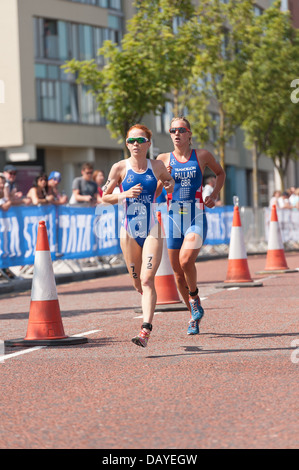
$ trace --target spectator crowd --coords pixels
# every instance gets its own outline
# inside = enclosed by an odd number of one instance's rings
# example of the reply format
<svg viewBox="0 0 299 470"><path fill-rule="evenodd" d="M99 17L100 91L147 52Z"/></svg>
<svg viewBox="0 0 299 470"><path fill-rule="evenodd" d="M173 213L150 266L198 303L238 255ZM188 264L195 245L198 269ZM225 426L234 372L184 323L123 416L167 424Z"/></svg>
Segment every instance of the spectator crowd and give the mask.
<svg viewBox="0 0 299 470"><path fill-rule="evenodd" d="M48 204L61 205L69 204L94 206L102 202L102 190L105 180L105 173L101 170L94 170L92 164L88 163L84 163L81 168L81 177L76 177L73 181L71 198L69 199L65 192L59 189L59 183L61 183L61 173L58 171L52 171L48 176L44 171L36 177L25 196L18 188L16 183L17 169L13 164L7 164L0 173L0 210L7 211L11 206L27 205L46 205Z"/></svg>
<svg viewBox="0 0 299 470"><path fill-rule="evenodd" d="M299 188L291 187L284 191L276 190L275 190L270 200L269 206L271 207L274 205L279 209L299 209Z"/></svg>

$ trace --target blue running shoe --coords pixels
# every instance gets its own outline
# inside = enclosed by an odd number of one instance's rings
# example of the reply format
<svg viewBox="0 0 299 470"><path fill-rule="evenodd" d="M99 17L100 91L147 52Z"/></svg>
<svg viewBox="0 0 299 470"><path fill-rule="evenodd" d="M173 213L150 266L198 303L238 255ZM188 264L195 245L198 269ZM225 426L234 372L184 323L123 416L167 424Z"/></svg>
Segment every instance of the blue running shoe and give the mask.
<svg viewBox="0 0 299 470"><path fill-rule="evenodd" d="M189 322L188 330L187 331L187 335L194 335L199 334L199 321L197 320L192 320L192 318Z"/></svg>
<svg viewBox="0 0 299 470"><path fill-rule="evenodd" d="M204 311L200 303L200 300L198 296L194 299L189 299L189 301L191 308L191 312L192 320L196 320L196 321L200 322L200 321L204 315Z"/></svg>

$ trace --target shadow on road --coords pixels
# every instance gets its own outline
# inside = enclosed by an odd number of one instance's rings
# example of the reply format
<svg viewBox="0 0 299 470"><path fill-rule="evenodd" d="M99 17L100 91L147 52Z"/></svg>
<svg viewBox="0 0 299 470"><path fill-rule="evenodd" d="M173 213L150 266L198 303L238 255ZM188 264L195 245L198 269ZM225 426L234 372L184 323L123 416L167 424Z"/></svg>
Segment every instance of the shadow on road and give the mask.
<svg viewBox="0 0 299 470"><path fill-rule="evenodd" d="M259 352L282 351L291 351L295 349L292 347L278 348L280 347L272 348L257 348L239 349L241 348L235 349L219 349L205 350L199 347L189 346L180 346L185 349L185 353L175 354L163 355L147 356L148 359L158 359L168 357L175 357L195 355L208 355L217 354L240 353Z"/></svg>

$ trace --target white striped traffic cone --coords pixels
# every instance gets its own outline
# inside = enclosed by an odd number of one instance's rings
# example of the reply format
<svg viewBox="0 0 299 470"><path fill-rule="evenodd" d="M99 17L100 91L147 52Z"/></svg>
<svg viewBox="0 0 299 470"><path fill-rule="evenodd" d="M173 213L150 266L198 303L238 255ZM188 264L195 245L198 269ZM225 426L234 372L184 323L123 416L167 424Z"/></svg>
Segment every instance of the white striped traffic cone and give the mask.
<svg viewBox="0 0 299 470"><path fill-rule="evenodd" d="M230 242L228 262L227 277L221 287L231 287L235 286L242 287L261 286L263 283L254 282L251 277L249 270L247 259L247 255L244 241L243 232L239 210L239 207L235 204L234 209L233 219Z"/></svg>
<svg viewBox="0 0 299 470"><path fill-rule="evenodd" d="M283 243L277 214L276 206L272 204L270 224L269 229L268 247L267 252L266 265L263 271L259 271L258 274L275 273L279 272L283 273L290 272L298 272L297 270L293 270L289 269L285 256Z"/></svg>
<svg viewBox="0 0 299 470"><path fill-rule="evenodd" d="M163 247L162 258L158 269L155 278L155 286L157 294L157 305L174 304L181 302L177 289L172 268L169 260L166 241L164 237L163 242Z"/></svg>
<svg viewBox="0 0 299 470"><path fill-rule="evenodd" d="M56 346L72 344L79 344L87 342L87 338L79 337L69 337L65 335L62 322L56 287L54 274L49 246L46 226L44 221L39 221L34 266L28 327L26 337L23 339L9 340L4 343L8 346L36 346L40 345L51 346Z"/></svg>

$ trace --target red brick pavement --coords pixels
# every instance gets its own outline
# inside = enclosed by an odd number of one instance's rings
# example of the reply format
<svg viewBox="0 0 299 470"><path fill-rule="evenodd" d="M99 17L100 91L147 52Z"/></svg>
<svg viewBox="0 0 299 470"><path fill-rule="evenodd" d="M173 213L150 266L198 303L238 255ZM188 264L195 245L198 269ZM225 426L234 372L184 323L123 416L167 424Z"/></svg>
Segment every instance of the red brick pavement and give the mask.
<svg viewBox="0 0 299 470"><path fill-rule="evenodd" d="M64 328L68 336L98 330L88 335L88 344L56 348L31 349L26 353L12 358L11 354L25 350L18 348L5 348L6 359L0 365L1 404L0 448L139 449L298 448L298 378L299 364L290 359L298 356L291 341L299 340L298 308L299 304L299 273L280 274L259 276L254 273L265 268L265 256L250 256L248 262L253 279L263 279L263 287L243 288L231 290L214 288L226 278L227 260L202 261L197 264L199 285L205 311L200 336L190 337L186 335L188 312L163 312L155 315L153 332L147 349L142 349L131 343L130 338L138 332L141 322L133 308L140 305L140 295L132 289L128 274L63 285L57 287ZM27 328L30 296L29 292L0 297L0 340L24 337ZM299 268L299 253L287 253L289 268Z"/></svg>

